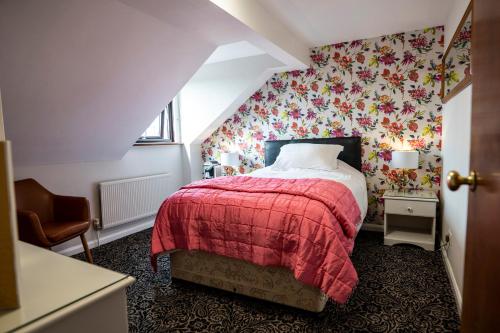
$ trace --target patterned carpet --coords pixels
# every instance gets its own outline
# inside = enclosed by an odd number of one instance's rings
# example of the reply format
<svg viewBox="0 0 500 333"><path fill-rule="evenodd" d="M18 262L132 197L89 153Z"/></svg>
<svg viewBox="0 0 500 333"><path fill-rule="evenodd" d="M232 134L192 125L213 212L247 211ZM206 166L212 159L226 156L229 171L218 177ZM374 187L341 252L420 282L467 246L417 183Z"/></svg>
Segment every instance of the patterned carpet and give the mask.
<svg viewBox="0 0 500 333"><path fill-rule="evenodd" d="M159 260L160 273L154 274L151 269L149 259L149 243L151 230L147 230L102 246L92 251L97 265L131 275L138 279L128 290L128 304L130 332L324 332L456 332L459 328L459 317L445 268L439 252L428 252L416 247L406 246L383 246L382 233L361 232L357 239L352 259L360 278L358 286L348 303L342 306L329 302L322 313L315 314L210 288L176 280L172 282L169 277L169 259L166 255ZM83 260L83 255L76 255L78 259Z"/></svg>

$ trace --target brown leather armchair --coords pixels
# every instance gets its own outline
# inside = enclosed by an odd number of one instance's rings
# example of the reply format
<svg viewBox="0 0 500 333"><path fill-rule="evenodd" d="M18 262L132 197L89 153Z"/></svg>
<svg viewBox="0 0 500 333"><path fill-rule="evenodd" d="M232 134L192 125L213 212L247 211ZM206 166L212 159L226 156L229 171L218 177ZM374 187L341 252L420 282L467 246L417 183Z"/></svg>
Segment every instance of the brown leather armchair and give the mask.
<svg viewBox="0 0 500 333"><path fill-rule="evenodd" d="M73 238L80 236L81 241L85 251L86 258L89 263L93 262L91 254L84 234L89 229L90 223L90 214L89 203L87 199L82 197L75 197L56 195L46 189L33 179L26 179L15 182L15 189L17 209L19 238L23 241L46 248L50 248Z"/></svg>

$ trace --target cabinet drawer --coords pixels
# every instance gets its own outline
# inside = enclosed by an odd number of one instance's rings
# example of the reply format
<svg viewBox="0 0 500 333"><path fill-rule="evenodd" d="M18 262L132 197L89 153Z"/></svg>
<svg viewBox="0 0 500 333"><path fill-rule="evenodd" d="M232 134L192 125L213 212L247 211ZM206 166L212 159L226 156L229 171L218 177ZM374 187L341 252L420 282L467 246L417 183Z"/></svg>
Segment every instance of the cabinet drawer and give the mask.
<svg viewBox="0 0 500 333"><path fill-rule="evenodd" d="M436 213L435 204L434 202L412 201L404 200L395 200L385 199L385 213L392 214L416 216L435 217Z"/></svg>

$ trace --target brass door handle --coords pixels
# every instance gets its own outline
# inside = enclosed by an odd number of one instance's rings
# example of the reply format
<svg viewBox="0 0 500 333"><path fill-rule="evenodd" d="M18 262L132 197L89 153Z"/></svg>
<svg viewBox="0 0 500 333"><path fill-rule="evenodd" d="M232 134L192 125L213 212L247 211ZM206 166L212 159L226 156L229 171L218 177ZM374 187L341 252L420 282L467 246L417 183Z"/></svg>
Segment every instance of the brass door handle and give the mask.
<svg viewBox="0 0 500 333"><path fill-rule="evenodd" d="M447 184L448 188L452 191L454 191L458 190L461 185L469 185L470 187L470 191L475 191L477 184L478 176L476 171L472 170L469 175L470 176L465 177L461 176L457 171L450 171L447 176Z"/></svg>

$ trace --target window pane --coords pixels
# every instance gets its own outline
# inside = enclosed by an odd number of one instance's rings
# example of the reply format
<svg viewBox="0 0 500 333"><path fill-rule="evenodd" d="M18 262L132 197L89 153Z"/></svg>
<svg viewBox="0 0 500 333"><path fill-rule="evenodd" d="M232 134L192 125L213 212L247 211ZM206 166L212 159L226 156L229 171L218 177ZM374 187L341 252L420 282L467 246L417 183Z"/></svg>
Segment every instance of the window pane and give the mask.
<svg viewBox="0 0 500 333"><path fill-rule="evenodd" d="M146 130L141 136L141 138L153 137L160 138L161 136L161 115L159 115Z"/></svg>

